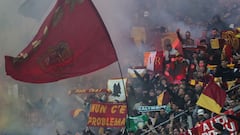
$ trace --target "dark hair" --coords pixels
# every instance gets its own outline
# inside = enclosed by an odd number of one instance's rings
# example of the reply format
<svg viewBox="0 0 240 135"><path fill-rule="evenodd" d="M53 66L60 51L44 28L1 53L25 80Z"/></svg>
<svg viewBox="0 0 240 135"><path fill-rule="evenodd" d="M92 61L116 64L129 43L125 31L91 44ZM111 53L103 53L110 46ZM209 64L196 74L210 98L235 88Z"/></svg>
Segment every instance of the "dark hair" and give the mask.
<svg viewBox="0 0 240 135"><path fill-rule="evenodd" d="M218 31L218 29L214 27L214 28L211 29L214 30Z"/></svg>
<svg viewBox="0 0 240 135"><path fill-rule="evenodd" d="M223 125L219 123L215 123L214 122L213 127L220 131L221 131L225 130L223 129Z"/></svg>
<svg viewBox="0 0 240 135"><path fill-rule="evenodd" d="M164 44L167 45L171 45L171 40L168 38L164 40Z"/></svg>
<svg viewBox="0 0 240 135"><path fill-rule="evenodd" d="M189 31L184 32L187 33L191 34L191 32Z"/></svg>
<svg viewBox="0 0 240 135"><path fill-rule="evenodd" d="M215 15L211 18L217 21L221 21L220 15Z"/></svg>
<svg viewBox="0 0 240 135"><path fill-rule="evenodd" d="M206 43L206 39L202 39L201 38L200 43L204 43L202 42Z"/></svg>
<svg viewBox="0 0 240 135"><path fill-rule="evenodd" d="M167 30L167 28L163 26L160 27L160 32L163 33L165 33Z"/></svg>

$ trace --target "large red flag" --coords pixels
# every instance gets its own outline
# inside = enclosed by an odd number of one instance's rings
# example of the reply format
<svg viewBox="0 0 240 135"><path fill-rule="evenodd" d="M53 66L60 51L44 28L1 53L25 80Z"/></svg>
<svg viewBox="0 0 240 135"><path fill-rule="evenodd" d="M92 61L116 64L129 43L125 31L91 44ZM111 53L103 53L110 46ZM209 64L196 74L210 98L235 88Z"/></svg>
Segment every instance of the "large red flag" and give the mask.
<svg viewBox="0 0 240 135"><path fill-rule="evenodd" d="M58 80L81 75L92 72L115 62L117 59L116 53L104 24L99 15L91 0L58 0L56 4L41 26L37 34L25 49L16 57L5 56L6 66L6 71L8 75L17 80L34 83L42 83L53 82Z"/></svg>

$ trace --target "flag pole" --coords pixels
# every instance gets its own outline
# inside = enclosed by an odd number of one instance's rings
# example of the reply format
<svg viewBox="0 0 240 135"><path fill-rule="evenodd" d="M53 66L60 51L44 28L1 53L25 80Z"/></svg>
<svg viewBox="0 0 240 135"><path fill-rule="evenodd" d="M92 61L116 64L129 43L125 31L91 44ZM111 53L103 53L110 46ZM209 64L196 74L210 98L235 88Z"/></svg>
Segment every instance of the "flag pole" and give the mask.
<svg viewBox="0 0 240 135"><path fill-rule="evenodd" d="M114 49L113 48L116 57L119 70L122 82L123 83L126 101L124 102L126 102L127 112L126 121L127 119L127 118L129 115L129 109L128 102L128 98L126 93L127 93L126 87L124 83L123 74L120 64L118 56L114 46L110 35L101 16L99 13L100 12L97 12L97 13L99 17L102 21L100 21L104 24L103 25L107 31L107 35L108 35L112 46ZM96 10L97 11L98 11L94 4L92 1L92 0L91 1L93 6ZM127 123L129 127L130 123L131 122L126 122L126 125Z"/></svg>

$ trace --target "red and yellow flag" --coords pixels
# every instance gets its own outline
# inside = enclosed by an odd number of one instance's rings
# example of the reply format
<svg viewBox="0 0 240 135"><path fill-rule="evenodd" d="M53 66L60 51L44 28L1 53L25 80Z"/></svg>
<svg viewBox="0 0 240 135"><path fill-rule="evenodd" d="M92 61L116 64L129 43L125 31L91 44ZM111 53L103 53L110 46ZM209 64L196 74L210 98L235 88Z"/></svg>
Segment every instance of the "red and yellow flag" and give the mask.
<svg viewBox="0 0 240 135"><path fill-rule="evenodd" d="M221 110L224 105L226 98L226 92L219 86L213 81L210 81L210 82L205 88L201 94L196 104L215 113L219 114Z"/></svg>
<svg viewBox="0 0 240 135"><path fill-rule="evenodd" d="M166 91L162 92L157 98L157 102L158 106L167 105L170 101L170 96L168 92Z"/></svg>

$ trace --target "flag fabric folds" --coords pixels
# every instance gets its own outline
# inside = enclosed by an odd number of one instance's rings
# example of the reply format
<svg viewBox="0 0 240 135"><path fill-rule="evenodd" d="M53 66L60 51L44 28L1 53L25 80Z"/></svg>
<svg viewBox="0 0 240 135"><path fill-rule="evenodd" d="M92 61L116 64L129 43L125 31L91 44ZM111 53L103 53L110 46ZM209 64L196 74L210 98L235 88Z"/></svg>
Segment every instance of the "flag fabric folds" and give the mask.
<svg viewBox="0 0 240 135"><path fill-rule="evenodd" d="M126 127L128 131L132 131L135 132L139 129L142 129L145 124L146 124L148 120L148 116L146 115L140 115L138 116L132 117L128 117L126 123Z"/></svg>
<svg viewBox="0 0 240 135"><path fill-rule="evenodd" d="M117 61L117 56L105 26L91 0L82 0L78 1L74 0L58 0L56 4L41 26L38 32L26 48L16 57L5 56L6 73L14 79L26 82L35 83L45 83L52 82L67 78L78 76L92 72L111 64Z"/></svg>
<svg viewBox="0 0 240 135"><path fill-rule="evenodd" d="M170 96L168 92L167 91L163 91L157 98L157 102L158 106L167 105L170 101Z"/></svg>
<svg viewBox="0 0 240 135"><path fill-rule="evenodd" d="M179 54L183 55L183 51L181 43L179 39L175 39L173 43L172 44L173 48L175 48L179 53Z"/></svg>
<svg viewBox="0 0 240 135"><path fill-rule="evenodd" d="M163 71L163 52L161 51L154 51L150 52L145 52L144 55L144 65L148 70L160 73L164 72Z"/></svg>
<svg viewBox="0 0 240 135"><path fill-rule="evenodd" d="M224 105L226 98L226 92L212 80L209 83L205 88L201 94L196 104L215 113L219 114L221 110Z"/></svg>

